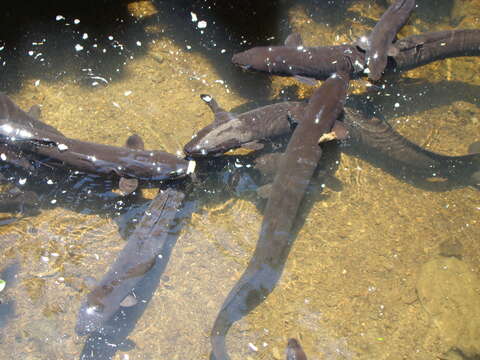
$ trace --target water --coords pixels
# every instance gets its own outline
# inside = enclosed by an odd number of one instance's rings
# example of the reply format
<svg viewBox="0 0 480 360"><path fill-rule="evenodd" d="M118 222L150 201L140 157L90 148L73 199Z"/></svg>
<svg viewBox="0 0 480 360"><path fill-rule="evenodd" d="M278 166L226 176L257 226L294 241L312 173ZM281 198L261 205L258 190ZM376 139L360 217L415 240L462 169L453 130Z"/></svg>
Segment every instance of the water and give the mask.
<svg viewBox="0 0 480 360"><path fill-rule="evenodd" d="M50 5L31 5L22 11L9 4L2 23L1 88L23 109L41 103L44 120L73 138L121 146L132 132L142 136L147 148L178 152L198 129L213 120L209 110L198 97L202 93L213 95L227 110L253 100L264 101L292 93L305 97L312 91L292 79L245 73L229 64L232 53L255 45L280 44L292 29L301 33L307 45L334 44L351 41L368 30L383 11L382 2L368 1L317 2L293 1L208 3L200 2L83 2L67 5L59 0ZM423 264L438 256L443 241L459 241L463 247L462 263L479 279L480 194L470 187L443 189L441 184L422 188L360 158L349 155L330 145L321 166L341 182L341 188L320 187L324 181L318 178L303 207L297 236L282 277L272 295L250 315L232 327L227 341L233 359L282 359L288 337L298 337L310 359L433 359L459 343L453 329L448 335L419 301L416 288ZM221 304L245 267L257 241L262 203L252 194L235 195L221 189L213 178L209 186L196 192L189 205L193 209L175 243L161 280L150 279L151 298L124 342L115 346L102 340L90 344L74 333L76 315L86 291L83 278L103 274L124 244L114 218L125 206L89 198L88 189L78 193L78 179L53 183L51 187L68 191L62 198L61 190L45 191L45 202L40 214L0 228L0 269L8 287L0 294L0 351L5 359L71 359L89 355L100 348L115 359L206 359L210 350L209 332ZM469 144L479 140L478 59L465 57L436 63L407 72L372 101L396 129L413 141L432 150L451 155L465 154ZM474 2L435 1L432 5L422 4L399 36L450 28L478 28L480 9ZM156 192L145 189L144 195L151 198ZM26 185L38 181L28 177ZM358 94L360 85L351 87Z"/></svg>

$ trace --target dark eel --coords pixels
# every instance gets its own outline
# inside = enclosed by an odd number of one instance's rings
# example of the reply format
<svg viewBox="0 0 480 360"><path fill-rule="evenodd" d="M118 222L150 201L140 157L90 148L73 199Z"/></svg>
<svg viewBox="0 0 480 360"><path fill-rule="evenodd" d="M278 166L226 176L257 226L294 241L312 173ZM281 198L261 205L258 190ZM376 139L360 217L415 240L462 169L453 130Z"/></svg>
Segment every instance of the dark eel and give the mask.
<svg viewBox="0 0 480 360"><path fill-rule="evenodd" d="M282 159L272 187L272 194L267 203L256 249L246 269L225 300L216 319L211 333L212 351L212 359L219 360L228 359L225 343L226 334L233 323L241 318L262 302L273 289L280 276L291 245L291 230L301 202L314 171L322 154L322 150L318 143L320 136L330 131L336 119L342 111L347 91L349 79L347 74L335 74L323 83L321 87L315 90L305 110L303 119L295 129Z"/></svg>
<svg viewBox="0 0 480 360"><path fill-rule="evenodd" d="M79 335L85 335L90 332L101 331L105 324L120 308L125 298L130 294L132 290L151 268L154 264L174 226L176 222L176 216L183 202L185 196L183 192L174 188L169 188L165 190L160 190L158 194L151 202L140 222L128 239L126 244L109 270L102 279L87 296L80 309L77 320L76 331Z"/></svg>
<svg viewBox="0 0 480 360"><path fill-rule="evenodd" d="M347 141L352 145L358 144L370 154L376 157L381 157L401 164L417 174L427 177L435 177L451 179L459 181L465 180L468 184L473 185L470 181L474 175L480 171L480 154L471 154L460 156L447 156L435 153L425 149L413 143L398 133L387 123L379 118L373 117L367 118L361 115L359 111L349 109L349 111L345 112L344 123L348 133L348 137Z"/></svg>
<svg viewBox="0 0 480 360"><path fill-rule="evenodd" d="M306 354L304 352L300 344L296 339L292 338L291 337L288 341L286 352L286 360L307 360Z"/></svg>
<svg viewBox="0 0 480 360"><path fill-rule="evenodd" d="M465 56L480 56L480 30L476 29L467 29L465 30L450 30L426 33L418 35L411 36L395 42L394 46L398 49L398 53L392 58L393 62L392 68L398 70L407 70L421 66L437 60L441 60L447 58Z"/></svg>
<svg viewBox="0 0 480 360"><path fill-rule="evenodd" d="M208 95L202 95L201 97L209 106L214 114L214 120L211 124L200 130L184 148L184 152L189 156L199 157L202 156L211 156L215 154L221 154L232 149L254 145L257 149L261 147L260 141L282 135L290 131L290 125L291 121L298 121L303 115L305 104L298 102L283 102L265 106L240 114L236 114L226 111L218 105L214 98Z"/></svg>
<svg viewBox="0 0 480 360"><path fill-rule="evenodd" d="M368 74L369 79L376 81L380 79L387 65L387 59L388 55L393 56L399 51L392 44L398 32L406 22L415 6L415 0L396 0L381 17L378 23L377 23L368 37L361 37L356 44L365 51L365 62L368 68L364 71Z"/></svg>
<svg viewBox="0 0 480 360"><path fill-rule="evenodd" d="M287 45L285 46L255 47L240 53L235 54L232 59L233 63L245 69L254 70L282 76L296 76L307 77L322 80L326 78L336 71L348 71L351 77L359 77L364 75L365 61L365 54L355 45L342 45L323 47L305 47L301 45L295 46ZM398 51L391 59L387 67L388 72L412 69L434 61L452 57L467 56L480 56L480 30L473 30L453 30L427 33L408 37L397 41L393 45Z"/></svg>
<svg viewBox="0 0 480 360"><path fill-rule="evenodd" d="M375 117L367 117L360 111L346 106L341 120L348 133L345 140L345 144L351 147L359 147L365 149L367 153L377 157L388 158L418 174L427 177L441 177L458 180L465 179L470 186L471 180L475 182L474 175L480 171L480 154L474 154L459 156L448 156L429 151L411 142L398 133L387 122ZM269 105L238 115L224 111L216 113L215 121L198 132L185 148L187 154L193 156L210 156L243 146L245 144L256 143L292 133L292 124L301 120L306 103L291 101ZM217 121L217 114L222 114L223 121ZM229 126L229 121L233 122L235 126Z"/></svg>
<svg viewBox="0 0 480 360"><path fill-rule="evenodd" d="M53 127L39 120L38 117L40 111L38 106L32 106L28 113L25 112L16 105L9 97L2 93L0 93L0 125L4 124L5 122L10 121L20 126L27 131L34 132L37 130L41 132L44 131L60 136L64 135Z"/></svg>
<svg viewBox="0 0 480 360"><path fill-rule="evenodd" d="M116 175L120 177L133 178L144 180L164 180L184 177L194 170L195 164L168 153L156 150L143 150L134 148L118 147L88 142L67 138L50 126L34 119L20 109L6 96L2 95L0 103L0 142L10 146L9 150L13 152L33 153L49 159L44 161L53 166L69 167L82 172L103 175ZM3 153L1 157L8 159L12 155Z"/></svg>
<svg viewBox="0 0 480 360"><path fill-rule="evenodd" d="M321 80L325 80L334 73L341 72L349 73L351 77L360 76L363 72L365 65L365 54L358 48L354 45L345 45L314 47L309 47L303 46L300 34L294 33L287 38L284 46L255 47L245 51L235 54L232 58L233 63L247 70L254 70L282 76L297 76Z"/></svg>

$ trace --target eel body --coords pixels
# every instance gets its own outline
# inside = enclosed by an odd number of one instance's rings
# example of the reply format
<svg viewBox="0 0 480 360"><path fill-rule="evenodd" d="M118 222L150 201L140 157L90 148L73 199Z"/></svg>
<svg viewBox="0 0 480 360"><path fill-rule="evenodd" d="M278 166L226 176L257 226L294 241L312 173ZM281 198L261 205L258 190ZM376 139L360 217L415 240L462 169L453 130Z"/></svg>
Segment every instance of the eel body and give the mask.
<svg viewBox="0 0 480 360"><path fill-rule="evenodd" d="M167 239L171 234L176 223L176 216L183 202L185 196L183 192L174 188L169 188L165 190L160 190L158 194L151 202L140 222L128 239L126 244L109 270L94 288L87 296L78 313L76 331L80 336L96 331L101 331L106 322L119 310L124 300L155 263L156 259L163 249Z"/></svg>
<svg viewBox="0 0 480 360"><path fill-rule="evenodd" d="M311 178L321 156L322 152L318 142L321 135L330 131L343 108L349 81L348 75L337 74L328 79L323 85L314 92L305 110L303 118L294 131L281 162L273 183L271 195L267 203L257 245L253 255L246 269L225 300L215 321L211 335L212 349L212 359L219 360L225 360L229 358L226 350L225 339L227 333L232 324L247 314L264 300L273 289L280 276L291 245L291 232L299 207Z"/></svg>

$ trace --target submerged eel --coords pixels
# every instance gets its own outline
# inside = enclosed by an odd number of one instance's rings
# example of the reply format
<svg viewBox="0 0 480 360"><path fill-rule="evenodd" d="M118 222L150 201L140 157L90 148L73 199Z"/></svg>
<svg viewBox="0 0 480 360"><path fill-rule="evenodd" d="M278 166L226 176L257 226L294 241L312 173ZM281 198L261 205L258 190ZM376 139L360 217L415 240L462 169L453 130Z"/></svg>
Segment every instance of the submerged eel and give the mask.
<svg viewBox="0 0 480 360"><path fill-rule="evenodd" d="M79 311L77 319L76 332L81 335L96 331L101 331L107 321L120 309L122 302L131 292L136 285L145 275L155 263L157 257L161 252L168 237L172 232L176 222L175 218L183 202L185 196L183 192L174 188L169 188L165 190L160 190L158 194L151 202L140 222L129 237L125 246L119 254L110 269L92 291L88 294Z"/></svg>
<svg viewBox="0 0 480 360"><path fill-rule="evenodd" d="M375 81L379 80L387 65L387 59L388 55L392 56L396 54L397 50L392 44L398 32L406 22L415 6L415 0L396 0L386 11L381 17L368 37L361 37L356 44L365 51L365 62L369 70L364 71L368 74L368 78Z"/></svg>
<svg viewBox="0 0 480 360"><path fill-rule="evenodd" d="M451 30L427 33L408 37L397 41L394 45L398 50L398 54L393 57L393 69L400 70L407 70L427 64L434 61L452 57L469 56L480 56L480 30L476 29L468 29L466 30Z"/></svg>
<svg viewBox="0 0 480 360"><path fill-rule="evenodd" d="M346 106L341 120L347 131L345 144L366 149L367 153L377 157L387 158L407 167L416 173L429 177L435 176L458 180L466 179L467 183L475 182L474 175L480 171L480 154L474 154L459 156L448 156L429 151L411 142L393 129L387 122L375 117L367 117L360 111ZM292 124L302 121L302 114L306 106L304 102L291 101L268 105L241 114L227 113L224 109L221 113L215 112L215 121L199 131L185 147L185 152L190 156L196 157L217 155L248 144L268 141L278 136L287 135L292 132ZM219 121L220 113L223 120Z"/></svg>
<svg viewBox="0 0 480 360"><path fill-rule="evenodd" d="M255 47L245 51L235 54L232 58L232 62L246 70L253 70L281 76L298 76L320 80L324 80L333 74L339 72L344 72L349 73L351 77L357 77L362 75L365 67L365 54L358 48L354 45L345 45L310 47L304 46L301 38L299 34L293 32L285 41L285 46L279 46Z"/></svg>
<svg viewBox="0 0 480 360"><path fill-rule="evenodd" d="M376 157L380 157L398 162L417 174L429 177L437 177L451 179L458 181L465 181L471 185L475 175L480 171L480 154L471 154L459 156L446 156L425 149L413 143L398 133L386 122L376 117L366 118L358 111L350 109L345 114L343 121L348 133L347 142L353 145L358 144L365 148L368 153Z"/></svg>
<svg viewBox="0 0 480 360"><path fill-rule="evenodd" d="M291 230L301 202L314 171L322 154L322 150L318 143L320 136L330 131L333 125L343 108L349 81L348 75L342 74L335 74L326 81L313 94L305 110L303 119L295 129L282 159L272 187L272 194L267 203L257 245L253 255L246 269L225 300L216 319L211 333L212 351L211 358L217 360L225 360L229 358L226 351L225 338L228 331L232 324L247 314L264 300L273 289L280 276L291 245Z"/></svg>
<svg viewBox="0 0 480 360"><path fill-rule="evenodd" d="M104 175L116 175L120 177L133 178L144 180L163 180L183 177L194 171L195 164L168 153L156 150L144 150L112 146L88 142L67 138L50 126L34 119L20 109L6 95L0 95L0 142L7 145L9 150L15 154L19 151L25 154L31 153L48 158L44 162L54 166L66 166L83 172ZM8 159L12 154L2 153L2 158Z"/></svg>
<svg viewBox="0 0 480 360"><path fill-rule="evenodd" d="M200 96L209 106L214 115L214 121L194 135L191 141L184 146L184 152L189 156L197 157L217 155L236 148L255 145L257 149L262 148L261 141L283 135L291 131L290 127L291 121L295 122L303 116L305 104L301 102L282 102L261 107L239 114L228 112L221 108L211 96L207 95Z"/></svg>
<svg viewBox="0 0 480 360"><path fill-rule="evenodd" d="M284 46L255 47L233 55L232 62L246 70L254 70L281 76L296 76L307 77L322 80L339 70L349 72L351 77L360 77L365 75L365 54L356 45L340 45L324 47L304 47L298 39L293 45L289 40L293 36L300 40L299 35L293 34L288 37ZM392 62L387 65L387 71L391 72L410 69L424 65L437 60L453 57L466 56L480 56L480 30L474 29L472 30L453 30L427 33L412 36L396 41L393 45L398 51L392 58Z"/></svg>

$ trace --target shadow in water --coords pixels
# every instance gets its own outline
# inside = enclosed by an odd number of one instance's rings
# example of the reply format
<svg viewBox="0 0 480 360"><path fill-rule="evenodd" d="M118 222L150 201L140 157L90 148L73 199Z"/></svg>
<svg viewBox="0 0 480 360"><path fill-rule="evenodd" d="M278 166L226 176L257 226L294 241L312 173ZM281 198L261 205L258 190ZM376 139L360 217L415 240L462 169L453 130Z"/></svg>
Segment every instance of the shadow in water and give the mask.
<svg viewBox="0 0 480 360"><path fill-rule="evenodd" d="M132 59L146 54L148 41L159 38L168 37L181 47L191 44L191 51L200 53L210 59L224 79L232 77L233 86L251 84L243 94L253 96L260 93L265 93L269 80L263 76L260 81L256 75L244 75L229 64L233 53L254 45L268 43L269 39L276 38L281 24L287 22L282 16L282 1L276 0L257 2L252 0L223 2L187 1L154 1L154 14L142 17L133 17L129 8L131 1L93 0L67 2L60 0L52 0L47 2L37 2L21 1L5 5L0 16L0 90L8 92L18 91L25 79L39 79L49 81L58 81L70 74L80 84L101 86L122 78L124 65ZM206 21L207 27L201 30L197 22L193 22L191 13L195 13L199 21Z"/></svg>
<svg viewBox="0 0 480 360"><path fill-rule="evenodd" d="M79 359L86 360L103 360L112 359L118 350L126 351L135 346L133 342L127 339L129 335L135 327L137 323L149 304L160 282L161 277L165 270L169 260L173 248L183 225L190 217L195 210L196 206L196 202L191 200L187 200L179 212L176 217L178 224L169 236L159 257L152 268L135 288L133 291L138 302L135 306L126 308L121 308L106 324L102 333L93 333L88 336Z"/></svg>
<svg viewBox="0 0 480 360"><path fill-rule="evenodd" d="M8 2L2 6L0 17L0 31L1 37L0 66L1 90L9 92L18 90L26 77L52 81L59 81L70 71L74 71L74 78L79 82L91 84L97 76L103 79L95 79L101 84L121 77L124 63L132 56L138 56L146 51L145 47L137 46L136 41L145 41L146 37L143 26L129 14L126 1L96 0L72 1L51 0L46 2L35 2L24 0Z"/></svg>

